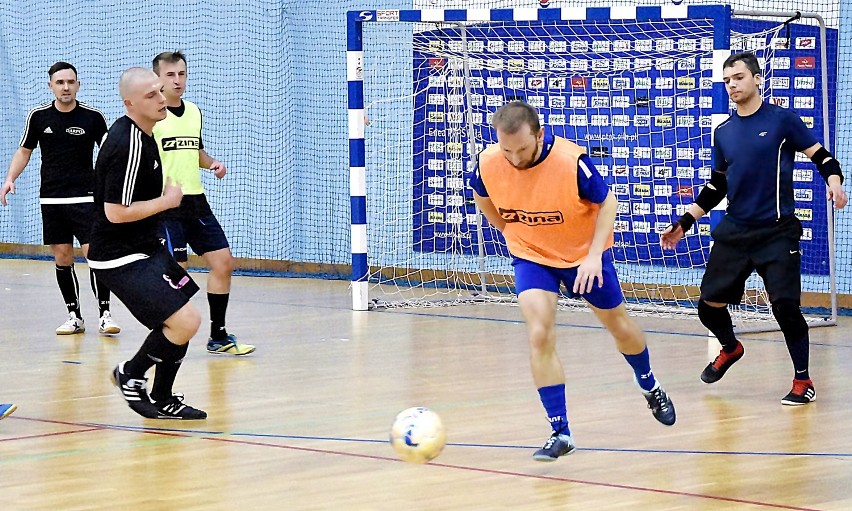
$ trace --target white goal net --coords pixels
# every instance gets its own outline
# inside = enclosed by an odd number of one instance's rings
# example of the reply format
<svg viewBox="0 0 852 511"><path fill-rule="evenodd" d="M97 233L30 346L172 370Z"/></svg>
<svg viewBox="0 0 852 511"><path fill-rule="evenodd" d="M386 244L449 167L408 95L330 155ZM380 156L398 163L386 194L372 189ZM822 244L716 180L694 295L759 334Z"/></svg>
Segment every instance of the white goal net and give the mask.
<svg viewBox="0 0 852 511"><path fill-rule="evenodd" d="M748 34L732 32L729 23L714 16L726 12L717 7L666 18L657 8L656 15L623 16L607 9L580 9L559 19L523 19L522 9L501 10L497 21L452 21L373 23L363 25L363 79L368 281L370 306L435 306L484 301L513 302L511 260L501 235L477 213L468 187L473 155L497 140L490 123L494 111L508 101L521 99L538 108L545 130L583 145L619 199L613 253L628 305L634 310L666 315L694 313L700 280L709 250L712 214L699 221L674 253L661 251L658 234L690 205L711 172L712 128L728 116L729 104L721 79L721 63L735 49L753 50L767 67L767 96L775 95L770 86L785 82L773 68L783 25L753 26ZM737 308L738 322L770 317L760 278L750 278L742 307ZM563 305L570 308L582 302L565 298Z"/></svg>

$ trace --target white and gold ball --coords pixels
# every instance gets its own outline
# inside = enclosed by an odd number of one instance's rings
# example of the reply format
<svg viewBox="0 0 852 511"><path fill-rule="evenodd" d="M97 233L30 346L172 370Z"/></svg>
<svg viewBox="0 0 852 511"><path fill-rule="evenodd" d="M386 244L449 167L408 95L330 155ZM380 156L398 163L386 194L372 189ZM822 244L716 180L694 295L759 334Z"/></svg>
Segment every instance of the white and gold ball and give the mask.
<svg viewBox="0 0 852 511"><path fill-rule="evenodd" d="M390 442L399 457L406 462L415 463L425 463L437 457L443 450L446 440L446 433L440 417L433 410L423 407L412 407L399 413L394 420L390 433Z"/></svg>

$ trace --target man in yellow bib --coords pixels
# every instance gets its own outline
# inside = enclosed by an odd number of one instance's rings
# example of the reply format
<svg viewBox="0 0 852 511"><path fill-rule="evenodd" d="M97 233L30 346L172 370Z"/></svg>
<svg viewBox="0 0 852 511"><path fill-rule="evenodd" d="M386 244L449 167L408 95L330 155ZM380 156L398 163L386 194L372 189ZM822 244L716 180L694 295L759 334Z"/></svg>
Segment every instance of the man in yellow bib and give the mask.
<svg viewBox="0 0 852 511"><path fill-rule="evenodd" d="M183 52L162 52L153 59L152 67L163 83L168 115L153 128L163 167L163 176L182 188L184 194L180 207L163 212L160 227L160 240L183 267L187 266L187 246L204 259L210 269L207 284L207 294L210 310L211 332L207 347L208 353L219 354L246 355L255 351L255 346L237 343L235 335L227 333L225 319L235 261L230 250L224 231L213 214L206 198L201 180L201 168L210 169L219 180L227 174L226 166L205 151L202 141L202 114L196 105L182 99L187 77L187 63Z"/></svg>
<svg viewBox="0 0 852 511"><path fill-rule="evenodd" d="M611 253L617 201L583 148L563 138L544 132L536 110L525 102L513 101L499 108L492 117L498 143L489 146L478 155L476 172L470 183L477 206L489 222L504 235L512 260L519 305L527 327L532 376L552 429L552 435L532 457L537 461L553 461L576 450L568 424L565 395L565 374L556 349L556 314L560 285L564 284L569 295L585 299L598 319L615 339L616 346L630 365L654 418L670 427L676 420L674 405L651 371L649 356L643 332L627 313Z"/></svg>

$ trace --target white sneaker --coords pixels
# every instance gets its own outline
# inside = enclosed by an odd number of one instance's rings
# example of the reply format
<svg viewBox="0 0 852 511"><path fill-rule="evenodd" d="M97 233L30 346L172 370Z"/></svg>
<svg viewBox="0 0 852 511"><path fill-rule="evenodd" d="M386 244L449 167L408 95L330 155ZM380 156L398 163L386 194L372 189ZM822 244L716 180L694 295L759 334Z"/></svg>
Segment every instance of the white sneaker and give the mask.
<svg viewBox="0 0 852 511"><path fill-rule="evenodd" d="M105 311L101 317L99 321L99 325L98 332L101 334L116 334L120 333L121 329L112 319L110 311Z"/></svg>
<svg viewBox="0 0 852 511"><path fill-rule="evenodd" d="M76 317L75 313L69 313L68 319L56 329L55 333L58 335L71 335L85 332L84 319Z"/></svg>

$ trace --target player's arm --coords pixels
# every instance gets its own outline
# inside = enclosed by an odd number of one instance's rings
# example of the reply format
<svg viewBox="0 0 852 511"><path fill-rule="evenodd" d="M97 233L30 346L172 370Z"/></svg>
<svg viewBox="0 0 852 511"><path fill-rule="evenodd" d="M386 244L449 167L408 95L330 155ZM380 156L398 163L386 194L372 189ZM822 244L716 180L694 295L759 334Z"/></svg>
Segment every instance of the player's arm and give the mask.
<svg viewBox="0 0 852 511"><path fill-rule="evenodd" d="M673 230L679 228L684 234L688 231L696 221L702 217L720 203L727 196L727 181L725 173L713 170L710 180L704 185L694 203L690 205L685 213L669 227Z"/></svg>
<svg viewBox="0 0 852 511"><path fill-rule="evenodd" d="M144 201L134 201L127 205L123 204L107 202L104 203L105 214L108 220L113 223L124 223L137 221L157 214L163 211L179 206L183 197L183 193L179 185L172 184L170 177L167 177L162 196L153 199Z"/></svg>
<svg viewBox="0 0 852 511"><path fill-rule="evenodd" d="M480 196L475 190L473 193L474 200L481 213L484 215L490 224L502 232L506 224L506 223L500 215L492 200L488 197Z"/></svg>
<svg viewBox="0 0 852 511"><path fill-rule="evenodd" d="M10 163L5 181L0 192L0 202L3 206L7 206L6 194L10 193L15 194L15 189L14 182L24 170L30 160L33 150L22 146L14 154Z"/></svg>
<svg viewBox="0 0 852 511"><path fill-rule="evenodd" d="M97 162L96 175L103 176L103 196L105 217L112 223L126 223L140 220L180 205L183 193L178 185L172 184L171 179L167 178L161 196L148 200L134 200L135 188L138 183L140 173L144 175L143 165L151 165L155 162L145 161L142 144L136 142L132 133L117 135L125 137L121 140L116 140L113 146L103 148Z"/></svg>
<svg viewBox="0 0 852 511"><path fill-rule="evenodd" d="M666 250L675 249L678 242L695 223L699 219L719 204L726 197L728 189L726 176L727 168L727 163L718 145L713 148L714 171L712 171L710 180L703 187L695 201L688 207L687 211L665 229L660 235L661 247Z"/></svg>
<svg viewBox="0 0 852 511"><path fill-rule="evenodd" d="M589 249L589 255L599 259L605 249L611 232L612 232L617 212L618 201L610 190L604 200L601 204L596 221L592 240Z"/></svg>
<svg viewBox="0 0 852 511"><path fill-rule="evenodd" d="M835 159L833 155L818 142L801 151L814 162L819 172L825 181L828 187L827 194L827 199L833 199L834 203L836 209L842 209L847 204L848 200L847 195L842 186L843 180L842 170L839 162Z"/></svg>
<svg viewBox="0 0 852 511"><path fill-rule="evenodd" d="M602 262L602 256L613 230L618 204L617 200L589 157L583 154L578 160L577 177L578 192L581 198L588 201L600 205L587 255L578 267L572 290L576 293L591 292L596 280L599 287L603 285Z"/></svg>
<svg viewBox="0 0 852 511"><path fill-rule="evenodd" d="M469 185L473 192L474 201L480 211L492 226L503 232L506 224L490 197L481 176L481 170L479 164L479 155L476 156L476 164L473 177L469 180Z"/></svg>
<svg viewBox="0 0 852 511"><path fill-rule="evenodd" d="M686 212L666 228L661 234L661 245L663 249L675 249L678 242L692 227L697 221L721 202L727 194L727 181L725 173L714 170L711 175L711 179L704 185L694 203L689 206Z"/></svg>
<svg viewBox="0 0 852 511"><path fill-rule="evenodd" d="M212 157L202 148L199 151L199 166L202 168L211 170L217 178L221 179L226 175L227 169L225 165Z"/></svg>

